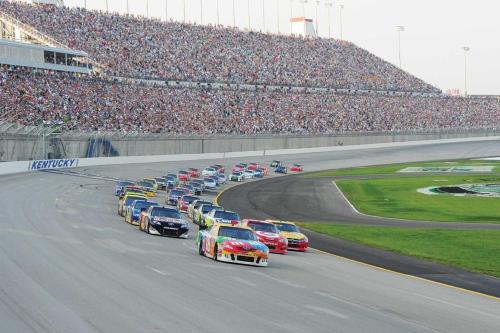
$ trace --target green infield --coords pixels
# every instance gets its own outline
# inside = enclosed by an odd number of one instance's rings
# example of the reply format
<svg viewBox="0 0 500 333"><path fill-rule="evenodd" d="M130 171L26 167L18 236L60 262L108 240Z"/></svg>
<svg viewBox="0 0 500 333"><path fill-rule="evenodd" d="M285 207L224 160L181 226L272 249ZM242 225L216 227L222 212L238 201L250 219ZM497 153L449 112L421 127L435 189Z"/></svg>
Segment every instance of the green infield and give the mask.
<svg viewBox="0 0 500 333"><path fill-rule="evenodd" d="M324 177L347 176L379 175L384 174L394 174L398 171L408 167L448 167L471 166L494 166L493 173L500 172L500 161L469 160L458 160L456 161L421 162L412 163L396 164L351 168L332 170L315 173L308 175L308 177Z"/></svg>
<svg viewBox="0 0 500 333"><path fill-rule="evenodd" d="M449 195L428 195L417 192L417 189L433 186L444 185L490 183L500 183L500 175L454 175L444 174L442 175L407 177L395 177L371 179L340 180L336 182L349 201L361 212L371 215L415 220L479 222L500 223L500 197L457 196Z"/></svg>
<svg viewBox="0 0 500 333"><path fill-rule="evenodd" d="M459 230L423 228L382 227L308 223L300 223L304 228L335 237L357 242L401 254L420 258L485 274L500 277L500 231L492 230Z"/></svg>

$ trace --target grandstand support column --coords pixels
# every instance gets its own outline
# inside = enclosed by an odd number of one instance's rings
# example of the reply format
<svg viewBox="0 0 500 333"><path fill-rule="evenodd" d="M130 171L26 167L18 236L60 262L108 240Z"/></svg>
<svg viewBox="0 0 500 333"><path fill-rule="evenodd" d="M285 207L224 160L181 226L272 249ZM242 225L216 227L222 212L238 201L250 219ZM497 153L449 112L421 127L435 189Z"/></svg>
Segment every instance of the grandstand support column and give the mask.
<svg viewBox="0 0 500 333"><path fill-rule="evenodd" d="M220 15L219 0L216 0L216 5L217 21L217 25L220 25Z"/></svg>
<svg viewBox="0 0 500 333"><path fill-rule="evenodd" d="M403 26L396 26L396 29L398 33L398 54L399 64L399 68L402 69L401 51L401 32L403 32L405 31L405 27Z"/></svg>
<svg viewBox="0 0 500 333"><path fill-rule="evenodd" d="M168 0L165 0L165 22L168 22Z"/></svg>
<svg viewBox="0 0 500 333"><path fill-rule="evenodd" d="M146 0L146 18L149 18L149 0Z"/></svg>
<svg viewBox="0 0 500 333"><path fill-rule="evenodd" d="M290 34L292 34L293 30L293 24L291 19L293 18L293 0L289 0L290 12L290 19L289 17L290 23Z"/></svg>
<svg viewBox="0 0 500 333"><path fill-rule="evenodd" d="M340 40L343 40L343 22L342 13L345 5L341 4L339 6L339 15L340 31Z"/></svg>
<svg viewBox="0 0 500 333"><path fill-rule="evenodd" d="M250 0L247 0L247 8L248 24L248 29L250 32L251 28L250 15Z"/></svg>
<svg viewBox="0 0 500 333"><path fill-rule="evenodd" d="M317 37L319 36L319 32L318 28L319 30L318 14L318 9L320 2L321 1L317 0L316 3L316 9L315 7L316 11L315 13L316 27L316 35Z"/></svg>
<svg viewBox="0 0 500 333"><path fill-rule="evenodd" d="M109 13L109 1L107 0L105 1L106 9L106 13Z"/></svg>
<svg viewBox="0 0 500 333"><path fill-rule="evenodd" d="M187 22L186 21L186 0L183 0L183 23Z"/></svg>
<svg viewBox="0 0 500 333"><path fill-rule="evenodd" d="M203 25L203 0L200 0L200 24Z"/></svg>
<svg viewBox="0 0 500 333"><path fill-rule="evenodd" d="M276 0L277 10L277 17L276 15L277 23L277 29L279 35L280 33L280 23L279 6L279 1L281 0Z"/></svg>
<svg viewBox="0 0 500 333"><path fill-rule="evenodd" d="M126 0L126 12L128 16L130 14L129 5L129 0Z"/></svg>
<svg viewBox="0 0 500 333"><path fill-rule="evenodd" d="M262 14L263 28L263 32L267 31L266 30L266 26L265 11L265 4L264 0L262 0Z"/></svg>

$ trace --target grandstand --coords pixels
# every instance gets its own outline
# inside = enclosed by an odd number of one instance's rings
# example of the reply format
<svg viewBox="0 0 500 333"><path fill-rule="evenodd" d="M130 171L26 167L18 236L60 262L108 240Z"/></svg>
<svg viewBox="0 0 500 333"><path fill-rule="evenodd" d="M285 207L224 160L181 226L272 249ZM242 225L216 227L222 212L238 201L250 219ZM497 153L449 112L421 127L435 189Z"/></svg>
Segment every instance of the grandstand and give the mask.
<svg viewBox="0 0 500 333"><path fill-rule="evenodd" d="M313 135L346 132L394 131L467 128L491 128L500 126L500 104L498 98L464 98L443 96L438 89L349 42L322 38L306 38L239 31L233 28L195 25L92 11L79 8L0 1L0 18L4 38L15 39L16 34L6 34L6 16L12 26L22 26L24 31L30 31L29 38L47 46L56 44L70 50L80 50L90 57L102 72L97 75L70 74L68 70L24 65L22 69L0 59L0 116L1 120L28 126L39 125L56 126L69 131L102 131L130 133L195 134L304 134Z"/></svg>

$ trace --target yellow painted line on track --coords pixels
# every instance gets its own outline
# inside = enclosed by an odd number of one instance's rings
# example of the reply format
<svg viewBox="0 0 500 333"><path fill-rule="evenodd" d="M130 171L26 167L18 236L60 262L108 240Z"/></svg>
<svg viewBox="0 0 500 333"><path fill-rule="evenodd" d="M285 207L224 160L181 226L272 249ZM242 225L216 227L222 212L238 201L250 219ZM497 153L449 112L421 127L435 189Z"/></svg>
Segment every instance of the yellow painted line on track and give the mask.
<svg viewBox="0 0 500 333"><path fill-rule="evenodd" d="M310 249L314 250L321 253L332 256L351 262L363 265L372 268L402 276L408 277L414 279L431 283L437 285L442 286L461 291L467 293L482 296L491 299L495 300L500 301L500 298L490 295L447 284L416 276L399 272L374 265L352 259L332 253L310 247ZM231 187L221 190L213 200L216 205L220 205L218 201L221 195L226 191L232 188L246 184L242 182Z"/></svg>

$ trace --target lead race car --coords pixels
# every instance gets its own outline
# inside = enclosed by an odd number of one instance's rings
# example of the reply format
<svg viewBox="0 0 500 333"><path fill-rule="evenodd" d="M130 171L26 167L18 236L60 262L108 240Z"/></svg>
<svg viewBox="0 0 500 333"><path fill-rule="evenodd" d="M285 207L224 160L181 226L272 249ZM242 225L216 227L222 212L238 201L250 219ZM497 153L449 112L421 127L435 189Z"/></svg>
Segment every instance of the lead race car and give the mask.
<svg viewBox="0 0 500 333"><path fill-rule="evenodd" d="M257 237L252 229L234 224L215 224L206 230L199 230L196 241L199 254L205 256L212 258L216 261L220 261L247 265L262 266L268 266L269 250L266 245L258 241Z"/></svg>

